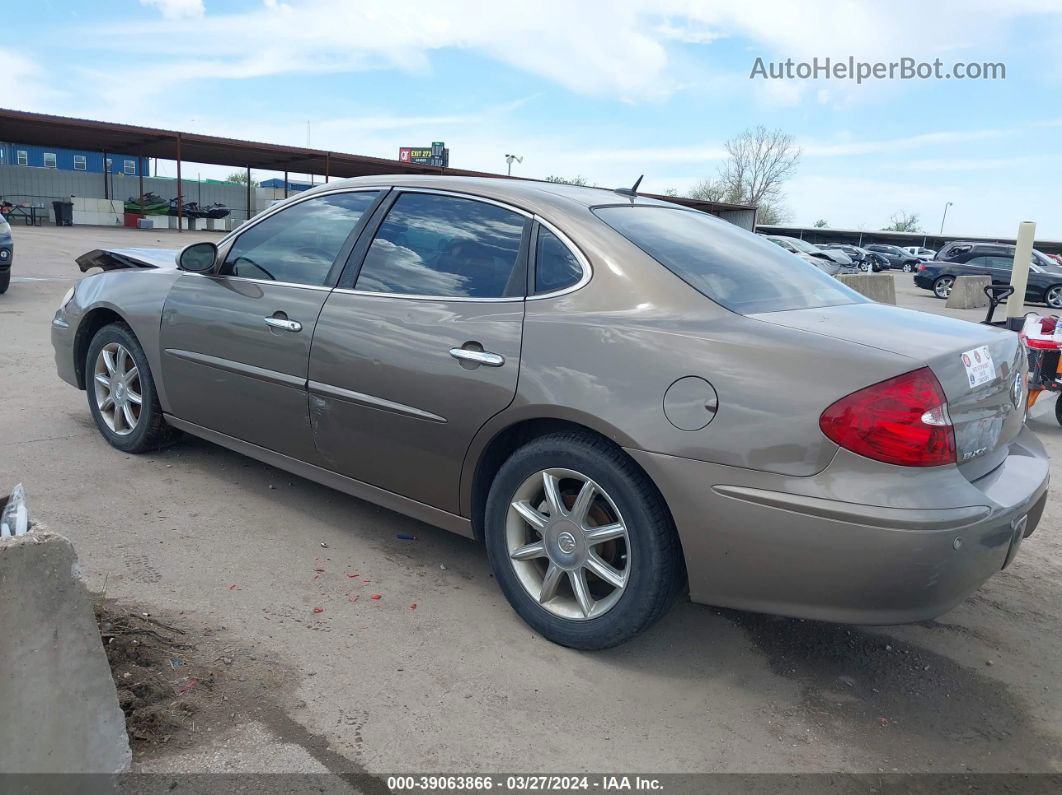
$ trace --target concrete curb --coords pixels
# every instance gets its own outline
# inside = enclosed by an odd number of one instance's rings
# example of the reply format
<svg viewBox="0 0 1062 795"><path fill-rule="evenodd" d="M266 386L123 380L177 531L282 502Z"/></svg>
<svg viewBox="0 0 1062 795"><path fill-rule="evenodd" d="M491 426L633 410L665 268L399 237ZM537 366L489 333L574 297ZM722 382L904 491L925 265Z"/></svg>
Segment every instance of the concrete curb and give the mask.
<svg viewBox="0 0 1062 795"><path fill-rule="evenodd" d="M992 283L990 276L957 276L945 306L949 309L970 309L983 308L989 306L989 301L983 290Z"/></svg>
<svg viewBox="0 0 1062 795"><path fill-rule="evenodd" d="M116 773L130 769L131 751L111 672L102 646L90 598L82 582L76 553L69 540L36 524L31 532L23 536L0 540L0 757L0 773Z"/></svg>

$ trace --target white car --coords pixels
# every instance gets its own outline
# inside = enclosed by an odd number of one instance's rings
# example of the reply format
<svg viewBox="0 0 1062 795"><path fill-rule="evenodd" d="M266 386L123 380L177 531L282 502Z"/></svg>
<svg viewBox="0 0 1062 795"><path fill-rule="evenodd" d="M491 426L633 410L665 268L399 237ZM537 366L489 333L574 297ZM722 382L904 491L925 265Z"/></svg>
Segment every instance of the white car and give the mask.
<svg viewBox="0 0 1062 795"><path fill-rule="evenodd" d="M923 260L930 260L934 258L936 251L924 247L912 246L904 247L903 250Z"/></svg>

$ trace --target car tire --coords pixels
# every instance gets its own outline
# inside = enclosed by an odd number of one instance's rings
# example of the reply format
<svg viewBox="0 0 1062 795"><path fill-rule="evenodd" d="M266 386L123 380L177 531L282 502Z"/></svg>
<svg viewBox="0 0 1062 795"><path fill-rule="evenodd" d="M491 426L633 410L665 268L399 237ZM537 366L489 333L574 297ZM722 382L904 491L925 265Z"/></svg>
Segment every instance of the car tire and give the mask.
<svg viewBox="0 0 1062 795"><path fill-rule="evenodd" d="M0 272L0 295L4 294L8 289L10 282L11 275L10 270L6 270L8 271Z"/></svg>
<svg viewBox="0 0 1062 795"><path fill-rule="evenodd" d="M153 379L145 353L133 332L124 323L113 323L99 329L89 344L85 362L85 384L90 411L101 434L113 447L128 453L140 453L154 450L173 442L180 434L165 422Z"/></svg>
<svg viewBox="0 0 1062 795"><path fill-rule="evenodd" d="M859 269L863 272L867 273L871 273L874 271L873 264L869 262L865 262L859 265Z"/></svg>
<svg viewBox="0 0 1062 795"><path fill-rule="evenodd" d="M905 273L909 273L913 272L914 268L911 263L904 263L902 266L902 271Z"/></svg>
<svg viewBox="0 0 1062 795"><path fill-rule="evenodd" d="M1059 310L1062 309L1062 284L1057 284L1049 287L1044 291L1044 302L1053 309Z"/></svg>
<svg viewBox="0 0 1062 795"><path fill-rule="evenodd" d="M488 495L484 523L484 535L491 568L504 595L521 618L544 637L563 646L585 650L603 649L622 643L648 628L665 613L685 584L685 571L679 541L668 509L657 489L624 452L604 439L585 433L558 433L541 437L516 450L497 472Z"/></svg>
<svg viewBox="0 0 1062 795"><path fill-rule="evenodd" d="M950 276L941 276L933 282L932 288L935 296L939 299L945 300L949 297L955 281L954 277Z"/></svg>

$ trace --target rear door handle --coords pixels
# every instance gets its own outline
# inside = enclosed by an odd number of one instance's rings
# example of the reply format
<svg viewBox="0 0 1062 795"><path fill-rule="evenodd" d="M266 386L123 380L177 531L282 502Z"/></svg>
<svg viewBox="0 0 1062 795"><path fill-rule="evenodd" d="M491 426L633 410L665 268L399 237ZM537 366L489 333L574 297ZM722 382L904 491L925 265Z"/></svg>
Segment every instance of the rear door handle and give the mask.
<svg viewBox="0 0 1062 795"><path fill-rule="evenodd" d="M300 322L283 318L269 316L264 318L266 324L271 327L290 332L300 332L303 327Z"/></svg>
<svg viewBox="0 0 1062 795"><path fill-rule="evenodd" d="M505 361L504 357L495 353L483 351L472 350L456 347L449 350L450 355L456 359L466 361L491 367L499 367L504 365Z"/></svg>

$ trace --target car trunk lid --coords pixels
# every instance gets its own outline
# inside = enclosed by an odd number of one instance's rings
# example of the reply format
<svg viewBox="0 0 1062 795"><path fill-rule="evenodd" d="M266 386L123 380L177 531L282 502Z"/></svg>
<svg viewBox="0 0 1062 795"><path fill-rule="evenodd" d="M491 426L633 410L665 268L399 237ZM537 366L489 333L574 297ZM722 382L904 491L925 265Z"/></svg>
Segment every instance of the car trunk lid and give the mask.
<svg viewBox="0 0 1062 795"><path fill-rule="evenodd" d="M755 319L797 330L827 335L856 344L900 354L912 360L911 369L928 365L941 384L948 401L948 411L954 428L959 468L972 481L999 465L1007 454L1007 446L1021 430L1024 420L1026 356L1017 334L992 327L896 307L869 302L829 307L785 311L750 315Z"/></svg>

